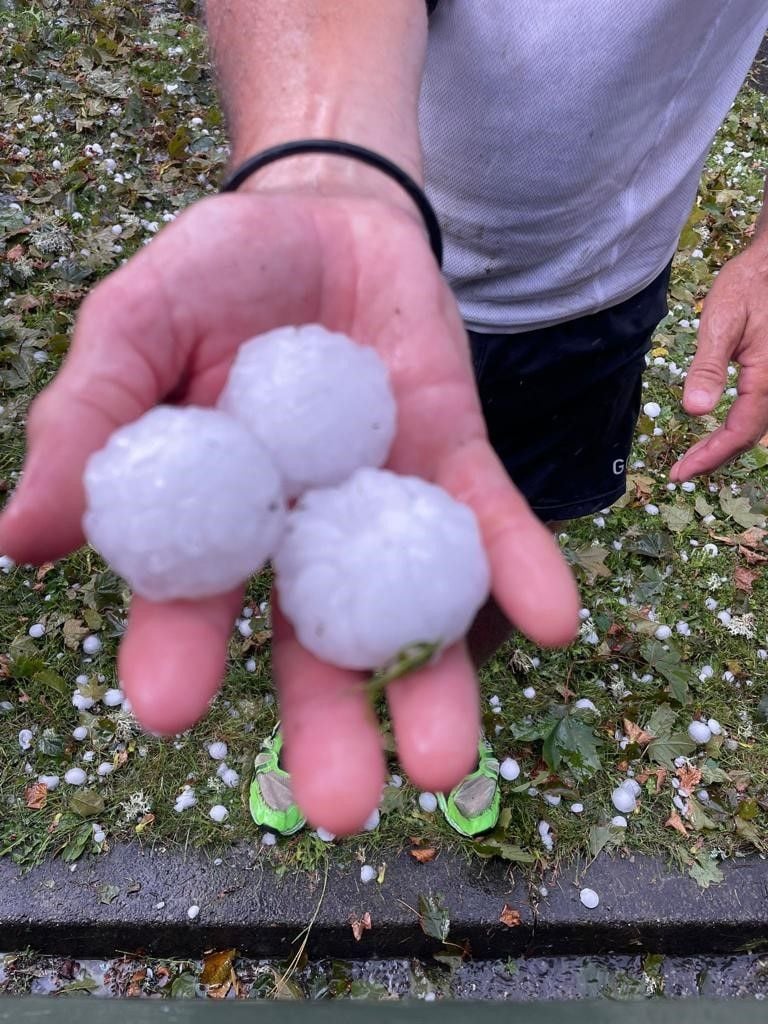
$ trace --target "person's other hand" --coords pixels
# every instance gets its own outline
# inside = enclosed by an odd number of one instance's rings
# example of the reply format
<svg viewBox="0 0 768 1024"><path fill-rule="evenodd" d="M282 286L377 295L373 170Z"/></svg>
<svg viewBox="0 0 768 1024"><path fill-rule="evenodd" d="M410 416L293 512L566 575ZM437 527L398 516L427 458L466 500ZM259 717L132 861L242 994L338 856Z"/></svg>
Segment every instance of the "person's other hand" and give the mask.
<svg viewBox="0 0 768 1024"><path fill-rule="evenodd" d="M22 480L0 523L0 550L25 563L59 557L82 544L83 467L118 426L134 420L160 401L205 405L215 404L240 343L282 324L319 322L376 348L389 368L399 410L398 431L388 466L437 482L476 511L490 560L495 597L515 625L539 644L566 644L576 632L578 599L572 578L547 530L533 516L488 445L473 380L464 330L452 295L439 274L419 222L396 205L369 199L245 193L202 200L90 294L81 310L71 350L58 376L33 404L28 423L28 453ZM319 663L300 646L276 609L272 663L280 698L286 757L298 802L312 823L339 833L355 831L378 803L385 776L379 731L357 674ZM201 719L221 684L233 622L244 598L242 589L214 599L156 604L135 596L119 655L119 676L140 722L155 733L176 734ZM474 765L479 723L478 695L472 667L463 643L446 652L439 662L389 686L388 698L401 761L416 786L444 791Z"/></svg>
<svg viewBox="0 0 768 1024"><path fill-rule="evenodd" d="M727 263L718 275L704 304L699 330L697 351L686 378L683 404L687 413L697 416L712 412L720 399L726 382L729 361L736 361L740 366L737 397L721 426L693 446L671 469L671 481L684 481L711 471L754 446L768 430L768 242L761 240Z"/></svg>

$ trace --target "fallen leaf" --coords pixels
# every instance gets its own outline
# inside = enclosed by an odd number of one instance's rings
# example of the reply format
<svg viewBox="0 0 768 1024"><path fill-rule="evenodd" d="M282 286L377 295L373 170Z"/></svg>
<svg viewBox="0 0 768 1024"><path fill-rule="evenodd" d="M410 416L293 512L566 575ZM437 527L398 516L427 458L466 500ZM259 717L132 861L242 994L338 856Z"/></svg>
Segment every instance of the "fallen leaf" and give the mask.
<svg viewBox="0 0 768 1024"><path fill-rule="evenodd" d="M40 565L36 572L35 577L38 582L43 580L46 575L54 568L54 562L47 562Z"/></svg>
<svg viewBox="0 0 768 1024"><path fill-rule="evenodd" d="M623 728L626 735L631 742L643 747L647 746L655 737L650 733L644 730L636 724L625 718L623 722Z"/></svg>
<svg viewBox="0 0 768 1024"><path fill-rule="evenodd" d="M235 980L234 970L230 970L230 977L224 982L218 985L210 985L207 991L207 997L214 999L222 999L226 998L230 991Z"/></svg>
<svg viewBox="0 0 768 1024"><path fill-rule="evenodd" d="M739 545L737 549L738 554L749 564L763 564L768 562L768 556L760 554L750 548Z"/></svg>
<svg viewBox="0 0 768 1024"><path fill-rule="evenodd" d="M233 962L237 955L237 949L232 948L219 951L210 952L203 957L203 967L200 978L201 984L217 986L224 985L229 979Z"/></svg>
<svg viewBox="0 0 768 1024"><path fill-rule="evenodd" d="M632 498L636 503L644 505L649 502L653 491L654 481L651 477L640 474L627 474L627 489L632 492Z"/></svg>
<svg viewBox="0 0 768 1024"><path fill-rule="evenodd" d="M686 838L688 837L688 831L678 813L676 811L671 814L669 818L665 823L665 827L673 828Z"/></svg>
<svg viewBox="0 0 768 1024"><path fill-rule="evenodd" d="M133 973L129 981L125 995L132 998L140 996L143 990L143 985L146 979L146 968L141 968Z"/></svg>
<svg viewBox="0 0 768 1024"><path fill-rule="evenodd" d="M521 916L519 912L505 903L499 918L500 922L510 928L521 926Z"/></svg>
<svg viewBox="0 0 768 1024"><path fill-rule="evenodd" d="M38 782L31 785L25 789L25 803L28 808L37 810L43 808L47 802L48 789L45 783Z"/></svg>
<svg viewBox="0 0 768 1024"><path fill-rule="evenodd" d="M752 570L742 566L738 566L734 571L733 583L736 588L750 594L754 583L761 576L760 571Z"/></svg>
<svg viewBox="0 0 768 1024"><path fill-rule="evenodd" d="M450 919L448 910L445 906L442 895L438 893L433 895L426 896L420 895L418 902L418 912L420 925L425 934L442 942L447 940L450 928Z"/></svg>
<svg viewBox="0 0 768 1024"><path fill-rule="evenodd" d="M354 915L350 915L349 922L352 929L353 935L357 942L361 941L364 931L371 930L372 926L371 916L369 912L365 912L360 919Z"/></svg>
<svg viewBox="0 0 768 1024"><path fill-rule="evenodd" d="M702 775L701 771L697 768L689 765L684 765L677 769L677 776L680 781L680 786L690 794L697 787L701 781Z"/></svg>
<svg viewBox="0 0 768 1024"><path fill-rule="evenodd" d="M434 860L437 852L435 848L417 848L409 851L411 857L418 862L423 864Z"/></svg>

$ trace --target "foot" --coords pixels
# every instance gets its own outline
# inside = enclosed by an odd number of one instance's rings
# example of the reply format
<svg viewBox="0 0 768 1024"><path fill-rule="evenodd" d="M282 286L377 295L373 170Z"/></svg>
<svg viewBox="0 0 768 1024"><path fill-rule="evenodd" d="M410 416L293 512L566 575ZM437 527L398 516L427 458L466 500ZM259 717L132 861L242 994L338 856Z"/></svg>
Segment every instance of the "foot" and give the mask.
<svg viewBox="0 0 768 1024"><path fill-rule="evenodd" d="M494 757L490 746L484 739L479 742L479 762L477 770L466 777L446 796L442 794L437 794L438 804L447 821L456 831L465 836L471 837L490 830L496 825L500 814L499 761Z"/></svg>
<svg viewBox="0 0 768 1024"><path fill-rule="evenodd" d="M278 726L270 738L265 739L262 744L262 750L256 757L254 763L254 773L250 788L249 803L251 816L256 824L267 828L286 836L291 835L300 830L305 824L305 819L294 800L291 786L290 775L280 767L280 754L282 746L282 735Z"/></svg>

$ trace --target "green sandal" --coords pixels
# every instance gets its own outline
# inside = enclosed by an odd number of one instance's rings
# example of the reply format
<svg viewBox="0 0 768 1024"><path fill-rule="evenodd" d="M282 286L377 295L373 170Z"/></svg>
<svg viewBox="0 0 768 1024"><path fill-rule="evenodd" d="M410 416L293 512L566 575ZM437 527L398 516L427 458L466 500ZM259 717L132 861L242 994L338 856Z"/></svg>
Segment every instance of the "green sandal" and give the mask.
<svg viewBox="0 0 768 1024"><path fill-rule="evenodd" d="M251 817L257 825L266 827L285 836L294 834L305 825L305 819L294 800L289 775L279 764L282 745L282 735L277 726L271 737L262 742L262 751L254 759L254 775L250 786L249 803Z"/></svg>
<svg viewBox="0 0 768 1024"><path fill-rule="evenodd" d="M496 825L500 815L499 762L493 755L491 747L484 739L479 742L479 765L476 771L463 779L448 795L437 794L438 804L447 821L456 831L465 836L471 837L490 830Z"/></svg>

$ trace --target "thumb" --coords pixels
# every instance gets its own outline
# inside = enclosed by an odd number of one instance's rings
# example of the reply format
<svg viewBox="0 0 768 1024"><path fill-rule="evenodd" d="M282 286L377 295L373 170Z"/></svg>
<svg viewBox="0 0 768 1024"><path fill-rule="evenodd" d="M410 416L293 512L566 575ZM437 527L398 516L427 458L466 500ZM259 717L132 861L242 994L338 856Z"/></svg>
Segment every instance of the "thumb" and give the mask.
<svg viewBox="0 0 768 1024"><path fill-rule="evenodd" d="M696 416L712 412L720 399L726 382L728 364L743 334L746 318L742 304L725 301L717 292L713 292L704 308L698 335L697 351L688 371L684 389L683 406L687 413Z"/></svg>
<svg viewBox="0 0 768 1024"><path fill-rule="evenodd" d="M53 382L33 401L27 421L27 452L21 481L0 520L0 551L20 562L37 562L58 558L83 543L81 523L84 508L83 471L90 454L101 447L116 428L137 418L171 390L176 373L170 321L161 301L153 301L155 289L140 270L128 265L94 290L82 306L70 353ZM135 302L136 289L143 301Z"/></svg>

